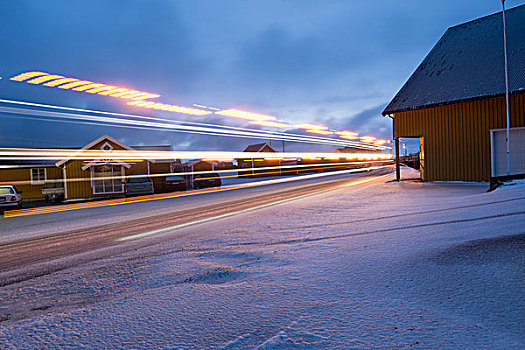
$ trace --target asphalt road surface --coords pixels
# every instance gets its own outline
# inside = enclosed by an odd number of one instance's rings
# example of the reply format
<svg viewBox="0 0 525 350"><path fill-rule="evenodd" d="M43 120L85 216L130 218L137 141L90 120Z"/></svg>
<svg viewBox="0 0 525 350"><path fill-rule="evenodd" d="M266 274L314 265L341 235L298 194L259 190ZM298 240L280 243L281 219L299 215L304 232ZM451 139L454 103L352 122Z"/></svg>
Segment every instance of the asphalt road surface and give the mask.
<svg viewBox="0 0 525 350"><path fill-rule="evenodd" d="M392 168L387 167L366 172L349 174L345 173L319 177L306 177L299 180L251 187L244 185L187 192L178 197L169 196L139 199L135 202L110 201L68 206L62 205L21 212L21 216L0 218L0 287L44 275L76 265L164 241L177 239L182 237L175 231L179 228L210 221L305 197L351 185L362 186L386 180L384 176L392 173Z"/></svg>

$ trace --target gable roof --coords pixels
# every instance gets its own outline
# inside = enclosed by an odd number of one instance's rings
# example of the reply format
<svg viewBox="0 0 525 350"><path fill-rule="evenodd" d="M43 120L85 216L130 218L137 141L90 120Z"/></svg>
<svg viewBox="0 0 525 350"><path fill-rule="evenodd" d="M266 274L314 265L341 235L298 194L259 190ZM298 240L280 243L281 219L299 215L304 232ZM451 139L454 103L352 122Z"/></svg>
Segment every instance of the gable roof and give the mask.
<svg viewBox="0 0 525 350"><path fill-rule="evenodd" d="M270 148L272 152L276 152L273 148L266 143L260 143L258 144L254 144L247 146L243 152L259 152L266 146Z"/></svg>
<svg viewBox="0 0 525 350"><path fill-rule="evenodd" d="M104 140L109 141L127 150L134 150L133 148L115 139L108 135L104 135L86 145L79 150L80 154L83 150L87 150ZM56 163L56 166L59 167L73 158L66 158Z"/></svg>
<svg viewBox="0 0 525 350"><path fill-rule="evenodd" d="M419 66L382 113L384 115L427 107L502 95L505 91L503 35L502 12L494 14L456 26L449 28ZM509 88L510 93L525 92L525 4L506 11Z"/></svg>

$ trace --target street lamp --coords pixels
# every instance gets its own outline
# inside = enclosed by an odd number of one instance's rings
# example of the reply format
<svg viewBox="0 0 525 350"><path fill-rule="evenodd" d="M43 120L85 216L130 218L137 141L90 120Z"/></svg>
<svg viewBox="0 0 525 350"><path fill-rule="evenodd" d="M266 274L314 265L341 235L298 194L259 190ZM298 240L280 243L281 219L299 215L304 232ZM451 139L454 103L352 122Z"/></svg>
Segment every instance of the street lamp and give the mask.
<svg viewBox="0 0 525 350"><path fill-rule="evenodd" d="M508 74L507 51L506 31L505 8L505 0L501 0L502 4L503 31L504 43L504 51L505 73L506 102L506 141L507 163L508 167L507 168L507 175L511 175L511 165L510 142L510 133L509 98Z"/></svg>

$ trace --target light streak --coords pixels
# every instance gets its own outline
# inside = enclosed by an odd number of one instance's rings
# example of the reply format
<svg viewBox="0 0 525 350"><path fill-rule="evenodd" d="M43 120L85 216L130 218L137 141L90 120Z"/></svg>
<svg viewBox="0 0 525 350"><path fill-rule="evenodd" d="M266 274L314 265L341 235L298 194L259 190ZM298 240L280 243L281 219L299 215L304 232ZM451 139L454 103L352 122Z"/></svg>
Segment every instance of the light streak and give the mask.
<svg viewBox="0 0 525 350"><path fill-rule="evenodd" d="M225 136L245 138L254 138L269 139L309 143L340 145L344 146L349 145L359 148L368 149L387 149L390 147L381 147L355 142L343 141L319 137L278 132L257 130L235 127L201 123L177 121L166 119L130 114L126 114L57 106L27 102L0 99L0 102L18 105L23 105L33 107L71 111L76 113L67 113L51 111L4 107L0 107L0 112L4 112L10 114L34 115L40 119L61 119L72 120L77 123L84 123L100 125L108 125L120 127L149 129L154 128L164 130L221 136ZM106 116L101 116L91 115L91 113L101 114ZM90 115L82 114L74 114L79 112L84 113L90 113ZM154 104L154 102L143 102ZM184 122L184 126L179 124Z"/></svg>
<svg viewBox="0 0 525 350"><path fill-rule="evenodd" d="M139 103L143 101L135 101L127 103L129 105L133 105L142 107L147 108L155 109L181 113L202 116L211 114L212 112L199 109L196 109L185 107L173 105L160 103Z"/></svg>
<svg viewBox="0 0 525 350"><path fill-rule="evenodd" d="M335 134L340 136L341 138L350 140L354 140L359 139L358 134L358 133L350 131L345 130L343 131L339 131L335 132Z"/></svg>
<svg viewBox="0 0 525 350"><path fill-rule="evenodd" d="M20 82L25 82L36 85L42 84L48 87L57 87L60 89L97 94L116 98L129 99L136 101L160 97L160 95L121 87L112 86L104 84L37 71L32 71L19 74L10 78L10 80ZM229 109L223 110L216 108L198 104L192 105L204 109L199 109L168 104L161 103L151 104L142 104L128 103L128 105L178 113L200 116L208 115L212 113L208 110L213 110L215 114L225 116L243 119L251 120L253 124L265 126L285 128L291 126L285 123L276 121L276 117L269 115L233 109ZM297 126L300 128L305 129L310 133L315 133L323 135L331 135L335 132L330 132L328 127L311 123L305 123ZM337 131L334 133L345 139L352 140L357 139L357 133L346 131ZM367 143L374 143L366 138L360 141Z"/></svg>
<svg viewBox="0 0 525 350"><path fill-rule="evenodd" d="M48 75L48 73L40 72L26 72L10 78L10 80L15 81L21 82L31 78L39 76Z"/></svg>
<svg viewBox="0 0 525 350"><path fill-rule="evenodd" d="M299 128L311 130L328 130L329 128L325 126L310 123L306 123L298 126Z"/></svg>
<svg viewBox="0 0 525 350"><path fill-rule="evenodd" d="M362 160L353 162L331 163L302 164L271 166L265 166L249 168L206 171L181 172L169 173L150 174L147 176L152 178L170 176L176 175L181 176L215 173L223 174L236 173L232 175L221 175L222 178L243 177L248 177L252 176L251 171L256 171L263 174L277 174L301 171L310 171L332 169L351 166L358 166L363 164ZM31 185L31 181L18 180L14 181L0 182L0 185L15 185L13 186ZM82 178L68 178L67 183L89 182L93 181L91 177L84 177ZM26 169L28 167L12 165L0 166L0 169ZM391 160L384 160L382 161L367 161L366 164L375 163L382 165L392 164ZM105 180L122 179L122 176L110 176L106 177L97 177L97 180ZM43 183L62 183L63 179L48 179ZM126 175L125 178L133 178L144 177L144 175ZM85 161L85 163L92 163L92 161ZM250 173L242 174L249 171Z"/></svg>
<svg viewBox="0 0 525 350"><path fill-rule="evenodd" d="M63 89L69 89L80 86L90 84L92 84L92 82L88 81L82 81L78 80L73 82L58 86L58 88Z"/></svg>
<svg viewBox="0 0 525 350"><path fill-rule="evenodd" d="M92 83L93 84L89 84L77 87L72 89L74 91L83 91L94 88L100 87L104 87L104 84Z"/></svg>
<svg viewBox="0 0 525 350"><path fill-rule="evenodd" d="M290 177L252 182L247 184L242 184L226 186L219 188L208 189L174 194L157 194L137 197L112 199L93 202L67 204L63 204L54 206L28 209L13 210L4 212L4 218L23 216L45 214L101 207L110 206L121 205L167 199L192 196L218 192L230 191L253 187L262 186L279 183L283 183L307 179L324 177L349 173L354 173L378 169L382 167L369 167L365 168L343 170ZM302 197L293 197L297 199Z"/></svg>
<svg viewBox="0 0 525 350"><path fill-rule="evenodd" d="M360 138L356 136L352 136L340 135L340 139L341 138L349 140L356 140Z"/></svg>
<svg viewBox="0 0 525 350"><path fill-rule="evenodd" d="M233 109L227 109L229 110L224 110L215 112L215 114L250 120L259 121L272 120L276 120L276 118L268 115L250 112Z"/></svg>
<svg viewBox="0 0 525 350"><path fill-rule="evenodd" d="M259 152L216 151L150 151L112 150L108 151L91 149L82 150L74 149L46 149L0 148L0 159L5 160L57 160L70 159L89 160L93 159L105 160L109 159L114 160L149 160L172 159L251 159L260 160L263 155ZM271 154L271 158L291 158L312 159L336 157L344 159L353 159L372 160L376 159L387 160L391 159L393 155L386 153L340 153L318 152L276 152Z"/></svg>
<svg viewBox="0 0 525 350"><path fill-rule="evenodd" d="M375 137L371 136L364 136L360 137L360 139L361 142L369 143L373 143L376 139Z"/></svg>
<svg viewBox="0 0 525 350"><path fill-rule="evenodd" d="M64 79L59 79L48 82L42 85L45 85L43 86L55 87L55 86L70 82L77 81L78 81L78 79L72 78L62 78Z"/></svg>
<svg viewBox="0 0 525 350"><path fill-rule="evenodd" d="M222 111L220 110L222 109L218 108L207 106L202 105L198 104L193 104L193 106L200 108L201 108L217 111Z"/></svg>
<svg viewBox="0 0 525 350"><path fill-rule="evenodd" d="M42 85L49 87L57 87L61 89L70 89L81 92L89 89L92 94L97 93L101 95L108 95L112 97L118 97L126 99L132 98L135 99L146 99L160 97L160 95L119 87L73 78L42 72L35 71L22 73L10 78L10 80L20 82L25 82L36 85L46 83ZM101 89L97 91L95 88Z"/></svg>
<svg viewBox="0 0 525 350"><path fill-rule="evenodd" d="M343 136L358 136L358 133L356 132L345 130L341 131L339 131L335 132L335 134Z"/></svg>
<svg viewBox="0 0 525 350"><path fill-rule="evenodd" d="M41 76L27 81L28 83L33 84L38 84L52 80L61 79L65 77L58 75L47 75L45 76Z"/></svg>
<svg viewBox="0 0 525 350"><path fill-rule="evenodd" d="M95 88L91 88L85 91L87 93L93 94L109 90L113 90L117 87L111 86L106 85L101 87Z"/></svg>

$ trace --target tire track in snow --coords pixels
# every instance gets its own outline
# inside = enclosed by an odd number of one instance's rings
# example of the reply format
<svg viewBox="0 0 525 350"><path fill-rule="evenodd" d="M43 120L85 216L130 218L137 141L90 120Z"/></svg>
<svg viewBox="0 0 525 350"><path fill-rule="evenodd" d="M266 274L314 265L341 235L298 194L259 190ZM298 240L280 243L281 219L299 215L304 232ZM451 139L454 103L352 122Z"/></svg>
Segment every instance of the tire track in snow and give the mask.
<svg viewBox="0 0 525 350"><path fill-rule="evenodd" d="M303 226L298 226L294 227L271 229L267 231L273 232L279 232L302 229L306 229L326 227L365 222L373 221L396 218L425 214L443 212L456 210L473 208L480 207L497 204L512 202L516 201L525 200L525 197L521 197L510 199L477 204L454 207L439 209L415 212L391 215L376 217L372 218L344 221L326 223Z"/></svg>
<svg viewBox="0 0 525 350"><path fill-rule="evenodd" d="M305 243L315 242L329 240L358 236L402 230L431 227L445 225L450 225L454 224L475 222L521 215L525 215L525 211L520 211L518 212L514 212L480 217L445 221L422 224L401 226L383 229L359 232L333 236L328 236L312 238L303 238L284 240L269 242L245 242L225 245L224 247L260 246L266 246L283 245ZM199 248L194 250L200 250Z"/></svg>

